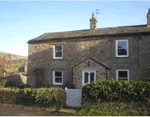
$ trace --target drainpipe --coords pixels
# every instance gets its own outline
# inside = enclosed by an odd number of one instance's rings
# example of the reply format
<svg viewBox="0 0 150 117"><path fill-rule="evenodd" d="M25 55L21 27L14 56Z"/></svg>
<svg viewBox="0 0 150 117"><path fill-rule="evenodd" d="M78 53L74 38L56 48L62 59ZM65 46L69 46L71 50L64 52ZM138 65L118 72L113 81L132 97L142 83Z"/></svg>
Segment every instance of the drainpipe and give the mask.
<svg viewBox="0 0 150 117"><path fill-rule="evenodd" d="M138 69L140 69L140 60L139 59L140 59L139 46L139 40L141 40L141 39L140 35L137 39L137 52L138 50L137 54L138 52Z"/></svg>

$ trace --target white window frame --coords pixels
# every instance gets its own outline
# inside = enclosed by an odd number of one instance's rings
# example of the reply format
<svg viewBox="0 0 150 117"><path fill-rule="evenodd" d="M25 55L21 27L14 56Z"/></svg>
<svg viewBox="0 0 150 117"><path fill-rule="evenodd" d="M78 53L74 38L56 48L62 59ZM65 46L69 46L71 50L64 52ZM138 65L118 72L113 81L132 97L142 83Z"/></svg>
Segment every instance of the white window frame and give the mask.
<svg viewBox="0 0 150 117"><path fill-rule="evenodd" d="M128 45L128 40L126 39L122 40L116 40L116 57L129 57L129 45L128 47L129 43ZM118 55L118 42L120 42L121 41L126 41L127 45L127 55Z"/></svg>
<svg viewBox="0 0 150 117"><path fill-rule="evenodd" d="M119 78L118 75L119 71L127 71L127 77L128 75L127 79L129 82L129 69L119 69L117 70L116 71L116 80L117 82Z"/></svg>
<svg viewBox="0 0 150 117"><path fill-rule="evenodd" d="M86 83L85 85L84 81L85 83L84 74L86 72L90 73L88 72L94 72L94 81L96 81L96 70L82 70L82 86L86 85L86 84L90 84L90 79L89 75L88 74L88 79L89 83Z"/></svg>
<svg viewBox="0 0 150 117"><path fill-rule="evenodd" d="M56 85L63 85L63 70L53 70L53 84ZM62 83L55 83L55 72L61 72L62 74Z"/></svg>
<svg viewBox="0 0 150 117"><path fill-rule="evenodd" d="M53 59L63 59L63 45L57 45L53 45ZM55 46L62 46L62 57L56 57L56 55Z"/></svg>

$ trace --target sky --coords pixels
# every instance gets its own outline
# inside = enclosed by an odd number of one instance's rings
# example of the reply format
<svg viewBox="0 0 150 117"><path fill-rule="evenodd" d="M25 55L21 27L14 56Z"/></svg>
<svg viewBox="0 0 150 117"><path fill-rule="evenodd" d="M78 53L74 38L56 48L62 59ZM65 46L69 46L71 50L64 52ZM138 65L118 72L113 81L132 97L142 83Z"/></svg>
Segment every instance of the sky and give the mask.
<svg viewBox="0 0 150 117"><path fill-rule="evenodd" d="M86 0L66 1L37 1L33 0L33 1L28 0L12 1L14 0L6 1L0 1L0 51L24 56L28 56L28 43L27 45L28 40L32 39L41 35L44 33L51 32L70 31L75 30L90 29L90 23L89 21L93 12L96 12L96 9L99 9L99 13L97 16L98 24L98 28L102 28L122 26L138 25L142 25L147 23L146 15L150 6L150 1L98 1L90 0L84 1Z"/></svg>

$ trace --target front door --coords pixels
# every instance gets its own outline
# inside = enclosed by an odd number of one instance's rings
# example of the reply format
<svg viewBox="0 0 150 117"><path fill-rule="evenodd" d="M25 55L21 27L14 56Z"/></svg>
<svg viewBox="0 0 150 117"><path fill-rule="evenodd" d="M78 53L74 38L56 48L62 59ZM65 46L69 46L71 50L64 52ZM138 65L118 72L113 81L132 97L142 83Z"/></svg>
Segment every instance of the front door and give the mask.
<svg viewBox="0 0 150 117"><path fill-rule="evenodd" d="M94 70L83 70L82 73L82 84L83 86L92 82L96 80L96 71Z"/></svg>
<svg viewBox="0 0 150 117"><path fill-rule="evenodd" d="M42 69L37 69L35 70L36 82L36 87L41 87L45 86L44 81L44 70Z"/></svg>

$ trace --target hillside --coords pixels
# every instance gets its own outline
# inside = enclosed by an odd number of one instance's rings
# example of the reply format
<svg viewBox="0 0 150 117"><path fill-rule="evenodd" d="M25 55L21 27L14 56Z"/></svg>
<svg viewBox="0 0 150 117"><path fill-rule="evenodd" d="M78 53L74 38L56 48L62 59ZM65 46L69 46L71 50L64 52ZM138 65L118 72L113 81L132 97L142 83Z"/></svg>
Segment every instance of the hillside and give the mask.
<svg viewBox="0 0 150 117"><path fill-rule="evenodd" d="M24 60L22 61L27 60L27 57L25 56L17 55L9 53L3 52L0 51L0 57L6 56L8 60Z"/></svg>
<svg viewBox="0 0 150 117"><path fill-rule="evenodd" d="M7 69L14 71L12 72L17 72L19 67L23 66L26 61L27 63L27 57L26 56L22 56L9 53L4 52L0 52L0 74L2 71L3 67L6 62L7 64Z"/></svg>

